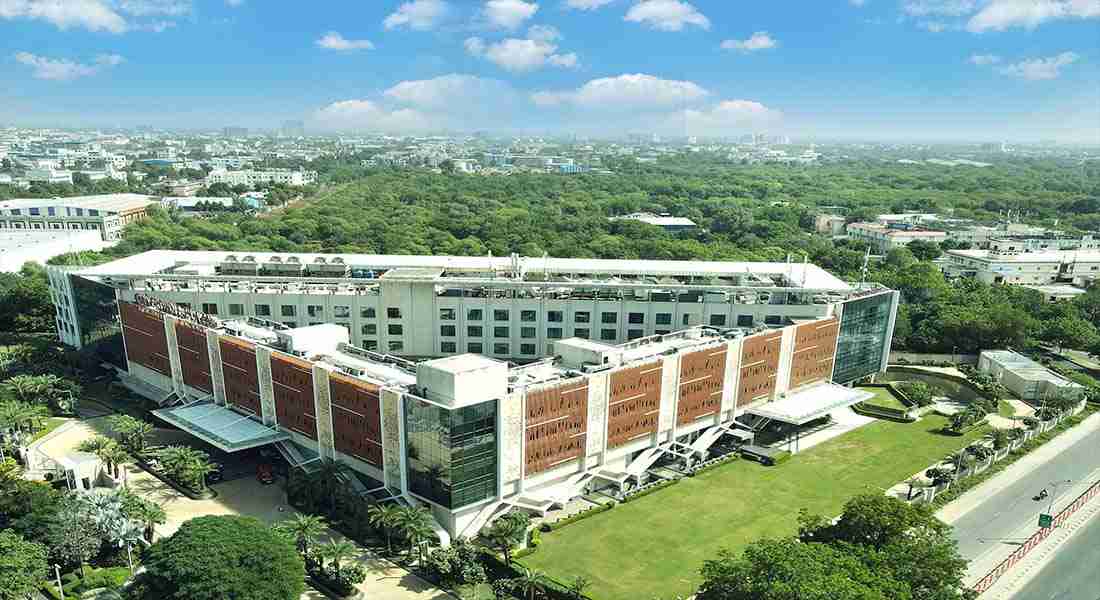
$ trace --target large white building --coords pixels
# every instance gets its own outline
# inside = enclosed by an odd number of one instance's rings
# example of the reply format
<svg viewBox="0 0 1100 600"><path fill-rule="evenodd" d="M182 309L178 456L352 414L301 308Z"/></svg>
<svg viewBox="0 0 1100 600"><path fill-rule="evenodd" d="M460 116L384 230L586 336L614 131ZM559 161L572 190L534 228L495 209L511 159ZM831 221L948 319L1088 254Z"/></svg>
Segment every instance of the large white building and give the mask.
<svg viewBox="0 0 1100 600"><path fill-rule="evenodd" d="M948 250L944 273L949 276L974 277L987 283L1018 285L1044 285L1058 283L1069 283L1080 286L1089 284L1100 278L1100 250L1050 250L1035 252L1003 252L992 250Z"/></svg>
<svg viewBox="0 0 1100 600"><path fill-rule="evenodd" d="M27 199L16 199L0 201L0 230L97 230L104 241L114 241L121 238L123 228L129 224L145 218L148 206L160 203L155 197L137 194L122 193L113 194L59 198Z"/></svg>
<svg viewBox="0 0 1100 600"><path fill-rule="evenodd" d="M919 240L938 243L947 239L947 233L940 231L935 231L897 228L885 225L870 223L852 223L846 226L846 233L850 238L867 242L871 247L884 254L893 249L905 246L914 241Z"/></svg>
<svg viewBox="0 0 1100 600"><path fill-rule="evenodd" d="M274 443L292 464L307 468L318 459L341 461L375 484L349 483L377 499L430 507L441 539L474 535L491 519L515 507L542 513L595 489L618 497L651 479L650 469L664 456L688 466L706 458L720 438L752 439L754 418L802 426L868 396L843 385L872 375L886 367L899 294L873 286L856 289L809 265L461 257L252 254L252 262L239 254L154 251L89 269L48 269L63 341L87 341L86 327L121 322L123 382L162 405L156 416L228 452ZM385 347L425 359L411 360L361 347L348 332L359 325L374 324ZM484 355L492 344L534 343L533 354L523 365ZM482 353L459 347L459 328L483 328L463 343L481 345ZM523 355L510 350L496 353L506 359ZM509 328L507 337L495 337L495 328Z"/></svg>
<svg viewBox="0 0 1100 600"><path fill-rule="evenodd" d="M206 181L207 186L222 183L232 186L243 185L251 187L257 184L277 183L294 186L302 186L311 184L316 182L316 171L266 170L228 170L216 169L207 174Z"/></svg>
<svg viewBox="0 0 1100 600"><path fill-rule="evenodd" d="M91 230L47 229L0 229L0 272L18 272L27 261L44 264L51 258L64 254L89 250L98 252L112 244L104 240L98 231Z"/></svg>
<svg viewBox="0 0 1100 600"><path fill-rule="evenodd" d="M980 372L987 373L1021 399L1039 404L1046 400L1065 398L1080 399L1084 394L1084 387L1061 376L1029 358L1011 350L983 350L979 356L978 368Z"/></svg>

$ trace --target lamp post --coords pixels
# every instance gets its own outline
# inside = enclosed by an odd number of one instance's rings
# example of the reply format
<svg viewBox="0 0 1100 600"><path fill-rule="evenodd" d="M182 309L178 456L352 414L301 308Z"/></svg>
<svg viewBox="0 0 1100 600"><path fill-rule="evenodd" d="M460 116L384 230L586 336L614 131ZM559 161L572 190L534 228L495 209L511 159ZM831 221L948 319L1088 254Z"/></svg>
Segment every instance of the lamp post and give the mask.
<svg viewBox="0 0 1100 600"><path fill-rule="evenodd" d="M60 570L60 566L55 562L54 567L56 578L56 583L59 595L62 600L64 600L65 597L63 589Z"/></svg>

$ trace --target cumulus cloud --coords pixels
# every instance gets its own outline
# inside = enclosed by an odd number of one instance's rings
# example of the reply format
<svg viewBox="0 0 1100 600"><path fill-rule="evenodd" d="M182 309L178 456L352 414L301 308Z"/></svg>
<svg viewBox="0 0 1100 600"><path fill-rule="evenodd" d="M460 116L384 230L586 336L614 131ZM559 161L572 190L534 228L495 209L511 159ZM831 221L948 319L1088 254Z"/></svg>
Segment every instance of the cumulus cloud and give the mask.
<svg viewBox="0 0 1100 600"><path fill-rule="evenodd" d="M529 28L526 38L509 38L493 43L488 43L480 37L472 37L465 40L464 47L470 55L484 58L509 71L519 73L533 71L548 65L558 67L571 68L577 66L578 58L574 52L559 54L557 41L562 37L557 29L549 26L537 25Z"/></svg>
<svg viewBox="0 0 1100 600"><path fill-rule="evenodd" d="M692 135L726 135L775 124L783 117L781 112L770 108L759 102L741 99L720 101L717 105L701 109L688 109L675 113L672 117L672 125L683 124Z"/></svg>
<svg viewBox="0 0 1100 600"><path fill-rule="evenodd" d="M997 70L1002 74L1031 81L1049 80L1058 78L1061 74L1062 68L1074 63L1080 58L1075 52L1064 52L1053 57L1029 59L1006 65Z"/></svg>
<svg viewBox="0 0 1100 600"><path fill-rule="evenodd" d="M631 7L625 16L623 20L643 24L660 31L681 31L686 26L691 25L706 29L710 29L710 20L689 3L681 0L641 0Z"/></svg>
<svg viewBox="0 0 1100 600"><path fill-rule="evenodd" d="M178 17L189 14L193 8L190 0L118 0L118 8L128 14L140 17L145 16L161 15Z"/></svg>
<svg viewBox="0 0 1100 600"><path fill-rule="evenodd" d="M449 6L444 0L413 0L401 4L398 9L386 17L383 22L385 29L389 30L404 27L414 30L422 31L432 29L448 14Z"/></svg>
<svg viewBox="0 0 1100 600"><path fill-rule="evenodd" d="M45 21L62 30L78 28L93 31L104 31L118 34L133 30L161 32L176 24L164 18L178 18L189 14L193 11L192 0L0 0L0 19L24 19Z"/></svg>
<svg viewBox="0 0 1100 600"><path fill-rule="evenodd" d="M429 79L403 81L382 92L385 98L400 104L409 105L422 109L437 110L444 110L452 108L459 102L475 106L498 106L502 104L515 105L520 97L508 83L500 80L454 73Z"/></svg>
<svg viewBox="0 0 1100 600"><path fill-rule="evenodd" d="M533 17L539 9L539 4L522 0L487 0L482 11L482 15L491 27L509 30L513 30L521 26L524 22Z"/></svg>
<svg viewBox="0 0 1100 600"><path fill-rule="evenodd" d="M616 0L565 0L564 5L569 8L580 10L596 10L613 2Z"/></svg>
<svg viewBox="0 0 1100 600"><path fill-rule="evenodd" d="M1001 59L998 55L990 54L974 54L967 58L968 63L979 66L986 66L999 63Z"/></svg>
<svg viewBox="0 0 1100 600"><path fill-rule="evenodd" d="M102 54L97 56L93 63L87 64L65 59L58 59L41 56L26 52L20 52L14 55L17 62L32 68L32 76L37 79L56 81L69 81L79 78L95 75L104 69L116 66L125 61L119 54Z"/></svg>
<svg viewBox="0 0 1100 600"><path fill-rule="evenodd" d="M373 43L365 39L346 39L339 33L331 30L316 41L316 45L321 48L340 51L351 51L365 49L374 49Z"/></svg>
<svg viewBox="0 0 1100 600"><path fill-rule="evenodd" d="M902 11L911 16L920 17L954 17L966 15L972 13L978 6L977 0L908 0L902 4Z"/></svg>
<svg viewBox="0 0 1100 600"><path fill-rule="evenodd" d="M744 52L750 52L775 48L779 43L766 31L757 31L751 35L748 39L741 40L731 39L723 41L721 44L722 49L736 50Z"/></svg>
<svg viewBox="0 0 1100 600"><path fill-rule="evenodd" d="M992 0L976 14L971 17L967 23L967 30L978 33L992 30L1001 31L1015 27L1033 28L1048 21L1073 18L1086 19L1100 17L1100 0Z"/></svg>
<svg viewBox="0 0 1100 600"><path fill-rule="evenodd" d="M616 77L602 78L589 81L576 90L568 91L543 91L532 94L532 99L536 105L545 107L567 104L590 108L617 109L656 107L663 107L700 100L708 95L708 91L693 82L661 79L647 74L625 74Z"/></svg>
<svg viewBox="0 0 1100 600"><path fill-rule="evenodd" d="M426 114L418 110L405 108L390 110L370 100L364 99L352 99L334 102L315 111L311 119L313 125L319 129L333 131L346 131L350 130L411 133L437 130L441 125Z"/></svg>

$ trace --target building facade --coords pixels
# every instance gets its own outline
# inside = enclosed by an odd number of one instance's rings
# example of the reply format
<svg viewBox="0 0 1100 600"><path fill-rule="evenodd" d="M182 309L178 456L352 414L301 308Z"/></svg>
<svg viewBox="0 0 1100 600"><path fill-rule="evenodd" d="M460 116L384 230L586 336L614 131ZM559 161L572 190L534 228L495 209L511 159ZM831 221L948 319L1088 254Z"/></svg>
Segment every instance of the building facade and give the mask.
<svg viewBox="0 0 1100 600"><path fill-rule="evenodd" d="M115 194L47 199L17 199L0 201L0 229L27 230L98 230L105 241L114 241L121 238L123 228L128 224L147 218L147 207L160 203L155 197L136 194Z"/></svg>
<svg viewBox="0 0 1100 600"><path fill-rule="evenodd" d="M316 182L316 171L266 170L229 170L215 169L208 174L205 181L207 186L219 183L223 183L232 186L243 185L251 187L257 184L277 183L294 186L302 186L311 184Z"/></svg>
<svg viewBox="0 0 1100 600"><path fill-rule="evenodd" d="M947 240L947 232L899 228L892 226L869 223L852 223L846 226L846 233L850 238L867 242L871 247L884 254L895 248L905 246L914 241L919 240L938 243Z"/></svg>
<svg viewBox="0 0 1100 600"><path fill-rule="evenodd" d="M1034 252L1003 252L991 250L950 250L946 252L947 262L944 266L945 275L956 277L973 277L987 283L1013 285L1043 285L1066 283L1082 286L1090 284L1100 278L1100 250L1068 250L1060 251L1050 250Z"/></svg>

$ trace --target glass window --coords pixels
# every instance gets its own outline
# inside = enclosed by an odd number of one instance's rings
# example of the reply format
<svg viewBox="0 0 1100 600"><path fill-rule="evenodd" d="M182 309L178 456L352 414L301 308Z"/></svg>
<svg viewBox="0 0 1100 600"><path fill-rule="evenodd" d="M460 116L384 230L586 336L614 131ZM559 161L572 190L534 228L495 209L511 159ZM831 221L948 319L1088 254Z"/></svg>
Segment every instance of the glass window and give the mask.
<svg viewBox="0 0 1100 600"><path fill-rule="evenodd" d="M589 338L590 333L588 328L576 328L573 332L573 337L585 339Z"/></svg>
<svg viewBox="0 0 1100 600"><path fill-rule="evenodd" d="M282 305L280 313L282 317L296 317L296 306L290 305Z"/></svg>
<svg viewBox="0 0 1100 600"><path fill-rule="evenodd" d="M363 345L364 349L371 351L378 351L378 340L364 340Z"/></svg>
<svg viewBox="0 0 1100 600"><path fill-rule="evenodd" d="M334 306L334 318L350 318L350 306Z"/></svg>
<svg viewBox="0 0 1100 600"><path fill-rule="evenodd" d="M506 338L510 337L510 328L505 326L505 327L498 326L494 328L494 338Z"/></svg>
<svg viewBox="0 0 1100 600"><path fill-rule="evenodd" d="M270 305L264 304L255 304L255 312L256 316L266 317L271 315L271 309Z"/></svg>
<svg viewBox="0 0 1100 600"><path fill-rule="evenodd" d="M841 315L833 378L836 383L845 384L878 372L881 367L884 352L888 351L886 340L889 336L889 323L893 297L892 293L884 293L851 301L845 303Z"/></svg>
<svg viewBox="0 0 1100 600"><path fill-rule="evenodd" d="M502 355L506 355L510 354L509 345L506 343L494 343L493 348L494 354Z"/></svg>
<svg viewBox="0 0 1100 600"><path fill-rule="evenodd" d="M578 311L574 313L574 321L577 323L590 323L590 313L586 311Z"/></svg>
<svg viewBox="0 0 1100 600"><path fill-rule="evenodd" d="M234 316L240 316L244 314L244 304L229 304L228 307L229 315Z"/></svg>
<svg viewBox="0 0 1100 600"><path fill-rule="evenodd" d="M452 321L456 319L456 309L452 308L443 308L439 310L439 319L445 321Z"/></svg>
<svg viewBox="0 0 1100 600"><path fill-rule="evenodd" d="M202 312L209 315L218 315L218 307L216 303L202 303Z"/></svg>
<svg viewBox="0 0 1100 600"><path fill-rule="evenodd" d="M456 353L457 351L456 343L452 341L445 341L441 343L441 353Z"/></svg>
<svg viewBox="0 0 1100 600"><path fill-rule="evenodd" d="M656 313L655 318L656 324L661 325L670 325L672 320L672 313Z"/></svg>
<svg viewBox="0 0 1100 600"><path fill-rule="evenodd" d="M440 328L440 335L446 337L452 337L456 336L456 327L453 325L442 325Z"/></svg>
<svg viewBox="0 0 1100 600"><path fill-rule="evenodd" d="M371 319L376 318L376 309L372 307L368 307L366 308L362 308L360 312L361 314L361 318L367 318Z"/></svg>
<svg viewBox="0 0 1100 600"><path fill-rule="evenodd" d="M521 313L521 321L526 322L537 322L537 312L534 310L522 310Z"/></svg>
<svg viewBox="0 0 1100 600"><path fill-rule="evenodd" d="M388 350L391 352L403 352L403 342L398 340L388 341Z"/></svg>
<svg viewBox="0 0 1100 600"><path fill-rule="evenodd" d="M670 331L666 329L657 329L659 330L655 330L655 335L664 335L669 333Z"/></svg>
<svg viewBox="0 0 1100 600"><path fill-rule="evenodd" d="M372 323L373 324L365 324L361 326L361 330L363 335L377 335L377 325Z"/></svg>
<svg viewBox="0 0 1100 600"><path fill-rule="evenodd" d="M718 314L711 314L710 317L710 325L716 327L724 327L726 324L726 315Z"/></svg>
<svg viewBox="0 0 1100 600"><path fill-rule="evenodd" d="M645 313L639 313L633 312L628 314L628 322L631 324L644 324L645 320Z"/></svg>
<svg viewBox="0 0 1100 600"><path fill-rule="evenodd" d="M737 327L752 327L754 322L753 315L738 315L737 320Z"/></svg>
<svg viewBox="0 0 1100 600"><path fill-rule="evenodd" d="M520 353L524 355L534 355L536 352L536 344L521 344L520 349Z"/></svg>
<svg viewBox="0 0 1100 600"><path fill-rule="evenodd" d="M388 335L403 335L403 326L400 324L389 324L387 327Z"/></svg>
<svg viewBox="0 0 1100 600"><path fill-rule="evenodd" d="M547 329L547 338L552 339L562 339L562 328L552 327Z"/></svg>
<svg viewBox="0 0 1100 600"><path fill-rule="evenodd" d="M405 429L407 438L406 459L407 478L410 491L435 503L450 509L460 508L495 496L497 484L497 437L496 432L497 408L495 400L471 406L450 410L408 396L405 400Z"/></svg>
<svg viewBox="0 0 1100 600"><path fill-rule="evenodd" d="M467 346L467 353L483 354L483 344L479 342L470 342Z"/></svg>
<svg viewBox="0 0 1100 600"><path fill-rule="evenodd" d="M467 337L481 337L483 334L483 328L480 326L467 326Z"/></svg>
<svg viewBox="0 0 1100 600"><path fill-rule="evenodd" d="M290 321L286 321L288 322L283 322L283 325L290 328L294 328L297 327L297 323Z"/></svg>
<svg viewBox="0 0 1100 600"><path fill-rule="evenodd" d="M467 321L481 321L483 318L483 309L469 309L467 313Z"/></svg>
<svg viewBox="0 0 1100 600"><path fill-rule="evenodd" d="M613 312L601 312L601 322L604 324L616 324L617 320L618 314Z"/></svg>
<svg viewBox="0 0 1100 600"><path fill-rule="evenodd" d="M689 314L686 314L682 315L682 325L686 326L691 324L690 323L691 319L691 315Z"/></svg>
<svg viewBox="0 0 1100 600"><path fill-rule="evenodd" d="M537 337L537 331L535 327L522 327L521 330L520 337L526 339L531 339Z"/></svg>
<svg viewBox="0 0 1100 600"><path fill-rule="evenodd" d="M772 325L779 325L782 321L782 317L778 315L767 315L765 318L765 324Z"/></svg>
<svg viewBox="0 0 1100 600"><path fill-rule="evenodd" d="M387 318L392 319L401 319L401 309L396 307L387 307Z"/></svg>
<svg viewBox="0 0 1100 600"><path fill-rule="evenodd" d="M495 309L493 312L495 321L508 321L510 317L509 316L509 310Z"/></svg>
<svg viewBox="0 0 1100 600"><path fill-rule="evenodd" d="M634 340L639 338L644 337L644 330L638 329L628 329L627 336L627 340Z"/></svg>
<svg viewBox="0 0 1100 600"><path fill-rule="evenodd" d="M606 341L612 341L616 339L617 335L617 330L605 328L601 330L600 339Z"/></svg>
<svg viewBox="0 0 1100 600"><path fill-rule="evenodd" d="M319 317L323 316L324 312L323 306L317 305L307 305L307 313L309 317Z"/></svg>
<svg viewBox="0 0 1100 600"><path fill-rule="evenodd" d="M547 312L547 322L563 322L563 312L551 310Z"/></svg>

